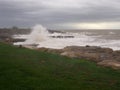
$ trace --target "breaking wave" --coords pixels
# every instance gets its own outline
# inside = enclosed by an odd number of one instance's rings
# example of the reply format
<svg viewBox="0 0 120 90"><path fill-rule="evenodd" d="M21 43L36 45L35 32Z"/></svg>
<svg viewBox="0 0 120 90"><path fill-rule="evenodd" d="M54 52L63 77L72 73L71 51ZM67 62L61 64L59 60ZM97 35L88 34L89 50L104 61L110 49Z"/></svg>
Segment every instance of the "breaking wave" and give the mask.
<svg viewBox="0 0 120 90"><path fill-rule="evenodd" d="M102 35L97 35L93 34L93 36L91 31L91 33L89 32L80 32L76 33L70 32L52 32L54 33L49 32L46 28L41 25L35 25L37 26L33 27L32 32L28 35L24 35L14 36L14 38L24 38L26 39L25 42L18 42L13 44L16 45L28 45L37 44L37 48L44 47L48 48L61 49L67 46L84 46L88 45L95 46L108 47L113 49L114 50L120 50L120 40L108 40L104 38L102 38ZM111 36L114 32L110 32Z"/></svg>

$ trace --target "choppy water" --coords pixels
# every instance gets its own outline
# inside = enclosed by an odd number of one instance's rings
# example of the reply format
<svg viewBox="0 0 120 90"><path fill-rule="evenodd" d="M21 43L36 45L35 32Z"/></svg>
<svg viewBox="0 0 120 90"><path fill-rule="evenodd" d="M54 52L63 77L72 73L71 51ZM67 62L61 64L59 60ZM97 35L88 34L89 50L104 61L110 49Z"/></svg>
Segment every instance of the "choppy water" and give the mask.
<svg viewBox="0 0 120 90"><path fill-rule="evenodd" d="M15 38L24 38L27 40L24 42L18 42L13 44L17 45L22 44L22 45L29 44L38 44L37 48L38 47L43 47L50 48L59 49L63 48L67 46L87 46L85 45L95 46L108 47L113 49L114 50L120 50L120 30L80 30L74 31L76 30L70 31L68 30L63 33L58 32L52 33L47 32L47 30L41 26L36 26L33 30L33 32L29 35L21 35L13 37Z"/></svg>

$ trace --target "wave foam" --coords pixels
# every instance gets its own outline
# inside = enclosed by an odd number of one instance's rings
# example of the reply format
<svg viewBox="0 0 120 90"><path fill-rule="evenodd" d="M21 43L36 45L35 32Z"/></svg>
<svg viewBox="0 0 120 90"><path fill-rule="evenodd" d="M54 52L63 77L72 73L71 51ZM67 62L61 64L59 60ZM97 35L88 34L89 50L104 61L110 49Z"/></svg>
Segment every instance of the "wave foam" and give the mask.
<svg viewBox="0 0 120 90"><path fill-rule="evenodd" d="M120 50L120 40L111 40L101 39L100 37L102 36L98 35L100 36L91 36L86 34L89 34L85 32L84 34L84 32L80 33L56 33L58 32L53 33L49 33L46 28L45 29L42 25L38 25L34 27L33 28L33 29L30 35L26 35L26 37L24 34L24 38L27 40L24 42L13 43L16 45L23 44L21 45L30 44L38 44L37 48L41 47L52 48L57 49L61 49L67 46L84 46L88 45L95 46L108 47L113 49L114 50ZM52 36L73 36L73 38L52 38ZM19 38L23 37L22 35L20 36L19 34Z"/></svg>

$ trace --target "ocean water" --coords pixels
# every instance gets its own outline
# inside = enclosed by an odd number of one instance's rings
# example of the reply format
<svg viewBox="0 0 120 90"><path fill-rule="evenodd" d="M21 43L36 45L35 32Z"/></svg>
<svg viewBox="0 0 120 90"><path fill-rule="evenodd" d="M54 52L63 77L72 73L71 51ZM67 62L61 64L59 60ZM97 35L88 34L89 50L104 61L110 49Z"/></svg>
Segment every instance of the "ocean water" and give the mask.
<svg viewBox="0 0 120 90"><path fill-rule="evenodd" d="M24 42L18 42L13 44L16 45L31 45L36 44L39 45L35 48L37 48L43 47L48 48L61 49L67 46L87 46L85 45L96 46L112 48L114 50L120 50L120 30L66 30L65 32L65 30L61 32L57 32L51 33L46 30L46 28L40 25L38 25L34 27L33 28L32 32L28 35L16 35L12 37L17 38L23 38L27 40Z"/></svg>

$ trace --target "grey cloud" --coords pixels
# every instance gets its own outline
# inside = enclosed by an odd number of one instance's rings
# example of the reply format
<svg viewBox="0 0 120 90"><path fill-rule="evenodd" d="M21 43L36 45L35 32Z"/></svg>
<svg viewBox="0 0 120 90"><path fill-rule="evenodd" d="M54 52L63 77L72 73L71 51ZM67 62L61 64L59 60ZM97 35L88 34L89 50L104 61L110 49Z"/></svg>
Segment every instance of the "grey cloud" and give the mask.
<svg viewBox="0 0 120 90"><path fill-rule="evenodd" d="M30 26L35 24L40 23L46 26L48 26L53 25L50 27L54 27L54 24L71 23L78 23L85 22L83 23L100 22L120 22L120 0L91 0L72 0L67 4L67 1L61 0L56 0L60 2L58 3L54 0L45 0L43 3L43 0L26 0L22 1L18 0L19 1L13 0L0 0L0 26L10 26L14 25L21 26ZM62 1L63 3L64 6L62 6ZM73 3L73 7L72 4L72 2ZM71 4L71 5L67 5L69 4ZM58 7L55 6L58 5ZM53 8L52 6L53 4ZM75 6L76 4L76 8ZM56 26L55 27L56 29Z"/></svg>

